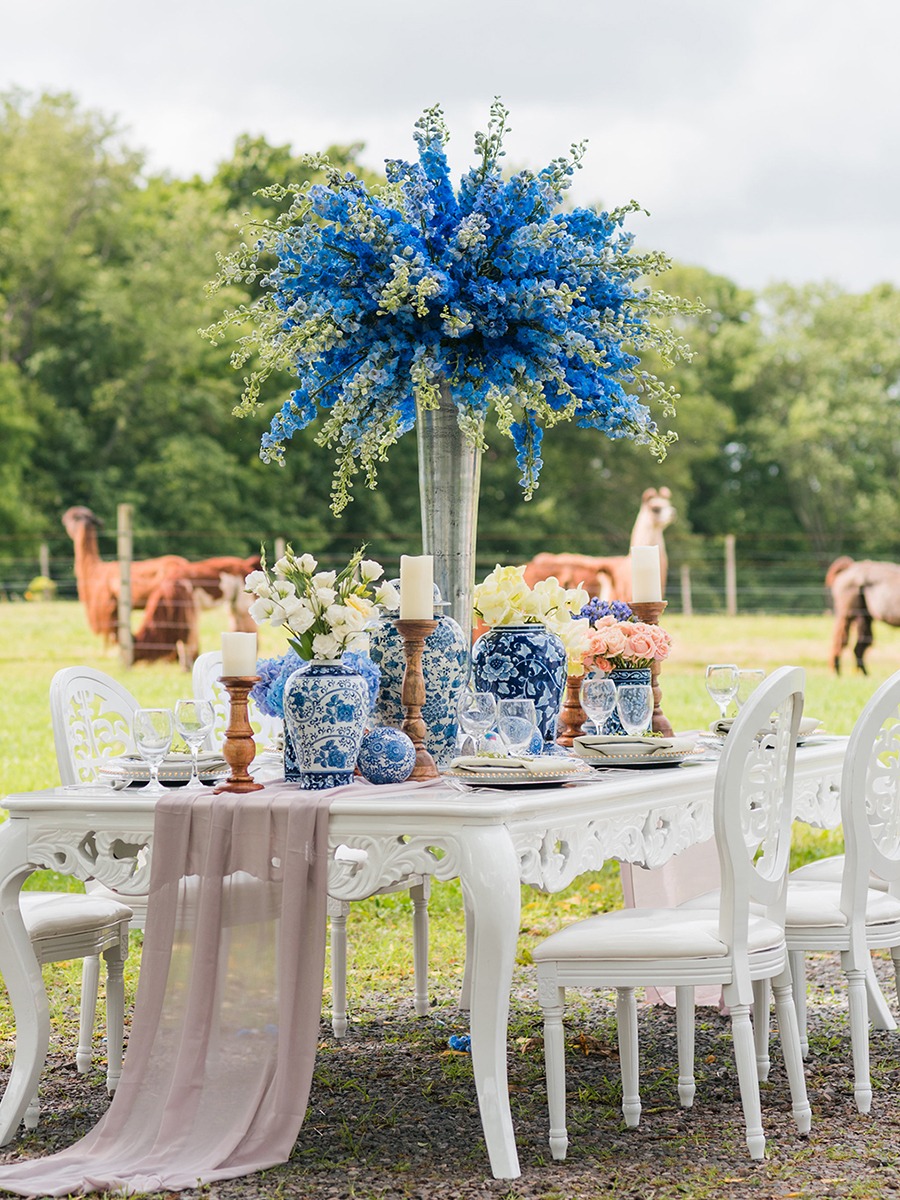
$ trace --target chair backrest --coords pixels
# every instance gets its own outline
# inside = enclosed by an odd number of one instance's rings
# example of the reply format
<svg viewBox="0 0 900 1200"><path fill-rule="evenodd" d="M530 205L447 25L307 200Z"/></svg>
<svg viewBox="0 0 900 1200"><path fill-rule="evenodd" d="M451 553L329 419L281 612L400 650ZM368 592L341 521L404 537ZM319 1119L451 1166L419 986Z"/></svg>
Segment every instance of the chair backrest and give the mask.
<svg viewBox="0 0 900 1200"><path fill-rule="evenodd" d="M104 672L86 667L73 667L60 670L53 677L50 687L51 719L60 778L63 785L96 781L101 764L111 757L133 752L131 728L133 715L140 704L127 689Z"/></svg>
<svg viewBox="0 0 900 1200"><path fill-rule="evenodd" d="M206 749L219 750L223 747L230 711L230 701L227 691L221 683L222 665L221 651L209 651L198 655L192 670L192 685L195 698L212 701L215 717L213 729L207 740ZM282 719L262 713L252 697L248 701L248 713L252 729L257 737L259 748L277 744L283 733Z"/></svg>
<svg viewBox="0 0 900 1200"><path fill-rule="evenodd" d="M714 819L721 874L720 937L737 952L746 949L747 927L751 904L764 905L770 917L783 923L791 834L793 775L797 733L802 712L805 675L800 667L781 667L763 682L744 704L730 730L723 749L715 783Z"/></svg>
<svg viewBox="0 0 900 1200"><path fill-rule="evenodd" d="M854 726L846 750L841 785L841 807L845 846L845 865L842 880L841 908L852 923L856 917L859 931L863 928L870 871L891 884L900 879L900 671L881 685L864 707Z"/></svg>

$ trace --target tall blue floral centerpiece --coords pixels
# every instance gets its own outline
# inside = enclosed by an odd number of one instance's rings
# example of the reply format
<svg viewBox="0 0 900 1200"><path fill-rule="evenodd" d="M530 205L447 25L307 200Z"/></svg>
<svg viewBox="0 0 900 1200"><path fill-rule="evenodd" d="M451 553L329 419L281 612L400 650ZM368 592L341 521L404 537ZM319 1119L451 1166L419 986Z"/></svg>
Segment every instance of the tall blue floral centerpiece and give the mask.
<svg viewBox="0 0 900 1200"><path fill-rule="evenodd" d="M539 581L532 590L524 581L524 566L504 567L499 565L475 589L475 612L490 628L477 639L472 651L473 678L477 690L491 692L499 699L533 699L541 738L546 744L555 740L566 679L572 662L580 662L587 645L588 621L575 616L588 600L588 593L581 588L563 589L555 578Z"/></svg>
<svg viewBox="0 0 900 1200"><path fill-rule="evenodd" d="M486 132L475 134L476 163L454 187L444 151L449 136L440 107L429 108L414 126L419 161L387 160L385 184L371 186L318 155L304 159L317 178L296 188L270 187L263 192L286 206L275 220L243 230L241 247L225 261L213 287L243 285L259 293L204 332L214 341L234 335L234 367L253 362L238 413L255 411L271 373L292 369L299 380L261 441L263 460L280 462L292 437L323 415L317 440L337 454L331 505L337 514L347 505L355 474L362 472L369 487L375 487L378 467L398 438L418 424L424 544L435 557L435 578L463 630L470 629L479 464L492 415L497 433L512 440L526 500L538 486L544 429L567 419L610 438L630 438L662 457L674 435L659 429L652 408L672 416L675 392L640 363L647 349L670 365L686 348L665 322L674 311L699 308L649 288L647 280L670 265L660 254L638 254L624 221L639 208L634 202L608 212L562 205L585 149L579 144L538 172L502 173L509 112L495 100Z"/></svg>
<svg viewBox="0 0 900 1200"><path fill-rule="evenodd" d="M378 563L363 559L363 550L357 551L342 571L318 571L318 562L309 554L298 556L290 549L275 564L271 575L265 566L247 577L245 588L256 597L249 611L258 624L268 623L288 631L290 646L302 662L283 682L282 705L285 724L285 774L306 789L325 789L348 783L352 779L372 702L369 685L348 659L346 652L366 650L368 629L377 621L379 604L395 604L396 595L390 584L374 585L384 572Z"/></svg>

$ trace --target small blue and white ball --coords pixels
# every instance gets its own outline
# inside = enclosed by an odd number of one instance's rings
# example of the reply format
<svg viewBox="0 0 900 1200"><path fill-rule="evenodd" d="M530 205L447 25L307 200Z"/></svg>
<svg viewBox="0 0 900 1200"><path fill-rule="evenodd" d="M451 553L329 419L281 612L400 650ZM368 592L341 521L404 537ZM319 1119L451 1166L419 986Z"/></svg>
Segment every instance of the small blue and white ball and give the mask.
<svg viewBox="0 0 900 1200"><path fill-rule="evenodd" d="M387 726L378 726L364 735L357 760L357 766L361 774L373 784L402 783L409 777L415 764L415 748L410 738L401 730Z"/></svg>

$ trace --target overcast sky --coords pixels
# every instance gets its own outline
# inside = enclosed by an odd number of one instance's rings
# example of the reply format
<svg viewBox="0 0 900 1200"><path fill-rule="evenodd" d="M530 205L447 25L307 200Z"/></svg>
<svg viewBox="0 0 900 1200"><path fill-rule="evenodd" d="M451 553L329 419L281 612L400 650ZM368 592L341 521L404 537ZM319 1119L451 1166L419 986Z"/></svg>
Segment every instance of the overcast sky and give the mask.
<svg viewBox="0 0 900 1200"><path fill-rule="evenodd" d="M386 157L413 157L412 125L425 106L441 102L451 128L450 160L457 173L471 164L473 132L485 127L491 98L499 94L512 111L507 163L539 169L577 140L589 139L588 156L572 193L578 202L612 205L636 198L652 215L630 222L640 242L758 289L773 280L832 281L857 292L887 280L900 287L900 3L895 0L463 0L141 0L0 0L0 89L72 91L84 105L118 116L132 145L145 150L151 168L207 176L243 131L304 151L322 149L333 142L365 141L363 161L378 168Z"/></svg>

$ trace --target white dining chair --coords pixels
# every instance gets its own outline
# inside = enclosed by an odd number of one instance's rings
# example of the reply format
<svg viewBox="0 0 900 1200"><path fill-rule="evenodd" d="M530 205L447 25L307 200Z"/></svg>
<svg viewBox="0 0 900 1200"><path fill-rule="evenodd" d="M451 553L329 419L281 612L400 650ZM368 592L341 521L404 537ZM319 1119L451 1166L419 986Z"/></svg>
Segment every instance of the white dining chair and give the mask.
<svg viewBox="0 0 900 1200"><path fill-rule="evenodd" d="M77 893L50 893L23 891L20 895L20 908L25 928L40 965L80 958L97 962L102 954L106 967L107 1090L110 1095L115 1091L122 1069L124 1030L124 968L128 953L128 932L132 909L117 900ZM86 983L83 976L78 1049L75 1056L79 1073L87 1073L92 1059L92 1038L97 996L97 984ZM36 1091L23 1117L26 1128L34 1130L39 1120L39 1097ZM16 1032L23 1042L22 1051L27 1057L34 1052L28 1043L37 1033L30 1025Z"/></svg>
<svg viewBox="0 0 900 1200"><path fill-rule="evenodd" d="M856 1106L863 1114L871 1109L872 1090L870 1077L866 979L871 969L871 950L888 948L891 952L897 985L900 990L900 901L888 889L900 882L900 672L896 673L877 690L861 712L849 739L841 779L841 807L845 852L839 860L843 869L838 880L800 868L791 874L787 885L786 936L794 982L802 1049L806 1052L805 953L839 952L846 978Z"/></svg>
<svg viewBox="0 0 900 1200"><path fill-rule="evenodd" d="M428 903L430 892L430 876L415 874L379 891L379 895L408 890L413 907L414 1010L417 1016L426 1016L429 1010L428 983L428 960L429 936ZM332 991L332 1027L335 1038L346 1037L348 1026L346 991L347 969L347 922L351 903L328 896L327 906L330 928ZM223 743L228 722L229 697L221 683L221 651L209 651L199 655L194 664L192 678L194 697L211 701L216 715L213 730L207 744L208 749L220 749ZM248 712L251 725L263 746L276 745L283 736L283 722L278 718L262 713L251 697L248 702Z"/></svg>
<svg viewBox="0 0 900 1200"><path fill-rule="evenodd" d="M797 729L802 710L804 673L799 667L784 667L772 673L743 706L722 751L714 785L714 821L722 883L715 908L626 909L594 916L559 930L534 949L543 1018L552 1157L565 1159L568 1143L565 1116L564 1002L566 988L615 988L625 1124L636 1127L640 1116L636 987L662 985L675 986L678 1030L678 1089L681 1105L691 1107L694 1096L694 986L720 983L729 1010L748 1149L752 1158L763 1159L765 1150L750 1005L761 997L760 984L772 980L795 1122L801 1134L810 1131L811 1112L806 1093L784 929L784 898L789 863L792 781ZM758 733L774 713L773 733L760 740Z"/></svg>

